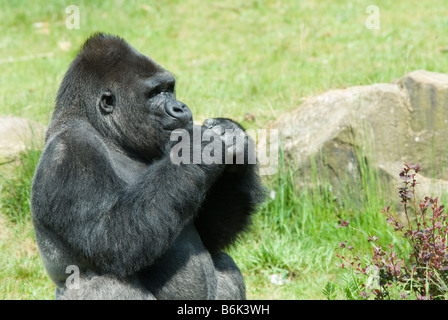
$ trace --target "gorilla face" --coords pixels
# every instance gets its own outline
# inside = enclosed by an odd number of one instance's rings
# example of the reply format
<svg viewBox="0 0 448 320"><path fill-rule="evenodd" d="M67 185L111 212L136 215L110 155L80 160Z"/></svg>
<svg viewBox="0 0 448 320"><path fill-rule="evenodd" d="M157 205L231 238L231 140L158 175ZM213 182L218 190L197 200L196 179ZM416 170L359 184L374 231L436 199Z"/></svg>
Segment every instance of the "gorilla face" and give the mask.
<svg viewBox="0 0 448 320"><path fill-rule="evenodd" d="M175 77L149 58L141 54L129 45L115 40L107 47L107 37L101 45L103 49L103 57L99 60L92 52L88 42L80 55L83 65L94 66L94 70L89 72L95 76L94 85L101 88L97 93L95 112L90 108L87 113L90 117L90 122L96 124L98 130L121 148L135 155L149 159L154 159L163 152L165 143L169 141L170 134L174 129L183 128L191 128L193 119L190 109L183 103L177 100L175 94Z"/></svg>
<svg viewBox="0 0 448 320"><path fill-rule="evenodd" d="M175 93L175 78L169 73L165 72L165 73L156 75L142 81L141 90L144 94L140 95L144 100L144 102L148 109L154 111L155 120L160 123L162 128L171 132L173 130L179 128L184 128L192 122L192 114L188 107L183 103L176 100Z"/></svg>
<svg viewBox="0 0 448 320"><path fill-rule="evenodd" d="M99 116L102 117L107 121L111 118L111 124L116 126L115 129L121 131L129 125L132 128L144 131L152 129L159 131L166 131L169 133L173 130L179 128L185 128L192 124L192 115L190 109L183 103L177 100L174 92L175 80L171 73L165 72L165 73L143 78L137 76L130 82L126 85L119 84L115 86L116 88L101 93L98 103ZM128 90L132 87L132 91Z"/></svg>

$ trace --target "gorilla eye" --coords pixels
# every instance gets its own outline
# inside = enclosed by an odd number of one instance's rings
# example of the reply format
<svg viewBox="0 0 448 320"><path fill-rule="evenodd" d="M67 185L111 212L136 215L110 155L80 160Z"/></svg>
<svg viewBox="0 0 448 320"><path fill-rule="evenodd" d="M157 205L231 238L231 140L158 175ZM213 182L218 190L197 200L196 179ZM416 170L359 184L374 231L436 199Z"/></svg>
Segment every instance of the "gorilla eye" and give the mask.
<svg viewBox="0 0 448 320"><path fill-rule="evenodd" d="M171 82L161 83L160 83L156 86L150 89L146 94L147 99L150 99L164 92L170 93L174 93L175 84L174 81L169 81Z"/></svg>
<svg viewBox="0 0 448 320"><path fill-rule="evenodd" d="M148 99L150 99L158 95L163 91L159 89L161 88L160 87L156 87L149 91L146 95Z"/></svg>

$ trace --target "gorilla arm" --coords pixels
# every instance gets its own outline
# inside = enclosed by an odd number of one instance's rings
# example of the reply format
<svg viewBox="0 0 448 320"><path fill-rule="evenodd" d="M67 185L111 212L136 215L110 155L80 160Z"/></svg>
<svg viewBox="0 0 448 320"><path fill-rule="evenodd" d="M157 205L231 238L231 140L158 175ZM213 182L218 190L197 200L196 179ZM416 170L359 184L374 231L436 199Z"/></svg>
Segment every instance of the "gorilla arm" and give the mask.
<svg viewBox="0 0 448 320"><path fill-rule="evenodd" d="M205 246L212 254L216 254L230 245L236 240L240 232L247 228L250 223L250 216L255 211L257 206L265 200L266 192L258 173L258 168L256 164L249 164L246 152L244 164L227 164L223 172L208 191L205 200L195 221L196 228ZM244 130L239 124L229 119L220 118L216 119L210 119L221 126L224 129L240 129ZM248 137L246 137L245 144L245 151L249 148L247 142Z"/></svg>
<svg viewBox="0 0 448 320"><path fill-rule="evenodd" d="M186 224L190 222L203 200L211 180L211 174L202 167L194 165L174 165L167 156L151 164L132 184L128 184L118 177L113 167L106 144L86 124L80 128L70 129L61 133L48 143L36 172L32 192L33 202L33 219L39 238L58 239L74 250L70 255L75 265L80 264L99 273L108 273L121 277L131 274L145 266L151 265L171 244Z"/></svg>
<svg viewBox="0 0 448 320"><path fill-rule="evenodd" d="M260 182L256 170L256 165L237 165L242 167L239 172L224 171L223 175L218 178L207 194L206 199L202 206L195 223L196 228L205 246L212 254L216 254L230 245L237 239L239 233L247 228L250 223L250 216L255 210L257 205L263 201L265 192Z"/></svg>

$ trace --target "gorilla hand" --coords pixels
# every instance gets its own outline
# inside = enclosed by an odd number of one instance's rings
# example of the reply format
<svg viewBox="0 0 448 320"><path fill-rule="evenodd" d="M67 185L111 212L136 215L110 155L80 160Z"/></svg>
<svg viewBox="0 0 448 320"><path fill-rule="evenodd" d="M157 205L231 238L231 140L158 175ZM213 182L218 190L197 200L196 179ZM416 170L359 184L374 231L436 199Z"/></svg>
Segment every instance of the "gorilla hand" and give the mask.
<svg viewBox="0 0 448 320"><path fill-rule="evenodd" d="M224 144L224 150L223 155L227 170L233 172L239 171L245 167L244 165L249 164L249 156L251 152L254 152L253 144L249 137L242 126L230 119L223 118L206 119L203 125L208 129L212 130L219 134Z"/></svg>
<svg viewBox="0 0 448 320"><path fill-rule="evenodd" d="M165 146L166 156L170 157L171 161L175 164L191 164L199 166L202 170L207 173L207 179L214 182L225 169L224 161L221 160L219 155L219 160L212 157L207 157L205 150L213 150L213 147L211 148L209 140L203 138L207 129L205 126L192 125L194 126L185 129L175 130L171 133L171 137ZM220 137L221 134L218 135L214 132L212 132L214 137Z"/></svg>

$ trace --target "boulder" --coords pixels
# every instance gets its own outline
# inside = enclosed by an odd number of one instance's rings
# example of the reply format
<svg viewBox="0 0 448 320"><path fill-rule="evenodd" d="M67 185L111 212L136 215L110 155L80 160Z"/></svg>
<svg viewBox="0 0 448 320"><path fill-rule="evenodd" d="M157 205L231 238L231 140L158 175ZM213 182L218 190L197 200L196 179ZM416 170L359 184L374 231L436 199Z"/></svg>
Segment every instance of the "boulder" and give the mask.
<svg viewBox="0 0 448 320"><path fill-rule="evenodd" d="M427 195L440 196L441 194L430 194L448 190L448 139L448 75L420 70L416 70L391 83L385 83L352 87L340 90L332 90L307 100L295 110L279 117L270 127L280 131L280 143L283 147L286 158L303 172L314 166L319 174L325 172L332 186L336 189L341 188L343 183L358 183L367 168L372 169L382 182L396 196L395 191L400 182L398 174L405 162L420 163L422 169L419 190ZM261 138L259 148L266 148Z"/></svg>
<svg viewBox="0 0 448 320"><path fill-rule="evenodd" d="M22 151L37 144L40 146L42 144L45 127L33 121L24 118L8 116L0 116L0 164L15 159L17 154Z"/></svg>

